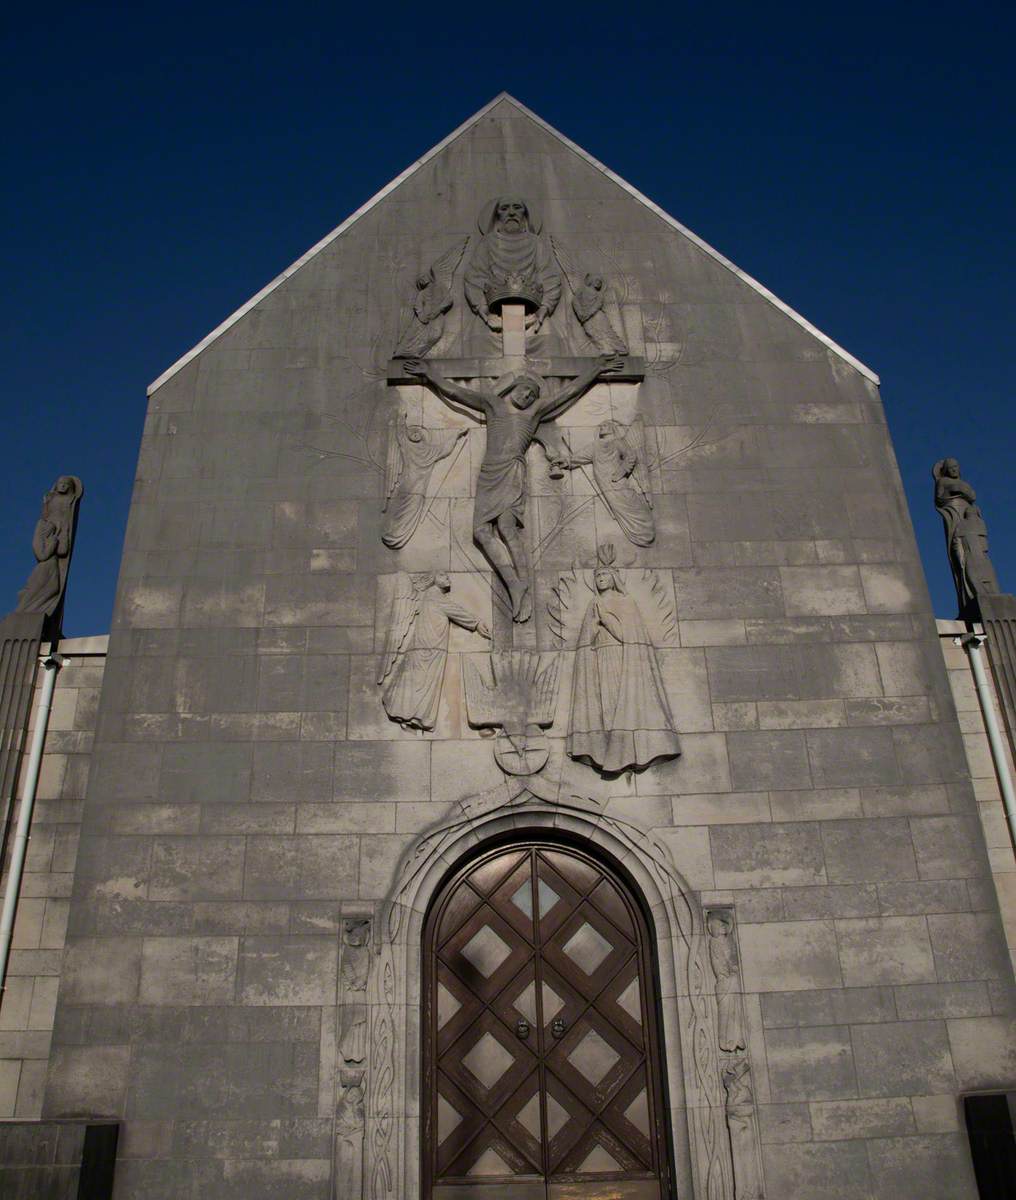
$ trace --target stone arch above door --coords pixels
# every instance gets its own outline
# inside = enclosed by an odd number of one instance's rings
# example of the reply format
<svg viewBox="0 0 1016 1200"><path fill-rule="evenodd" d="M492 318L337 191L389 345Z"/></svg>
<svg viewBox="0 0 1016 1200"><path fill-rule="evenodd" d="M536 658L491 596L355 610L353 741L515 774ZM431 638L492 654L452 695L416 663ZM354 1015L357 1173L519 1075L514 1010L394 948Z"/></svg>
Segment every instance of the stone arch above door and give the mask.
<svg viewBox="0 0 1016 1200"><path fill-rule="evenodd" d="M736 1200L718 1042L715 977L709 962L707 935L700 903L674 866L665 844L630 818L610 814L582 798L548 801L524 791L505 804L482 796L456 807L445 822L420 836L403 859L375 923L369 990L369 1076L363 1153L364 1197L370 1200L420 1196L421 941L427 908L447 874L483 847L515 835L567 836L589 844L629 879L649 917L659 974L662 1043L668 1048L665 1069L678 1194L684 1200Z"/></svg>

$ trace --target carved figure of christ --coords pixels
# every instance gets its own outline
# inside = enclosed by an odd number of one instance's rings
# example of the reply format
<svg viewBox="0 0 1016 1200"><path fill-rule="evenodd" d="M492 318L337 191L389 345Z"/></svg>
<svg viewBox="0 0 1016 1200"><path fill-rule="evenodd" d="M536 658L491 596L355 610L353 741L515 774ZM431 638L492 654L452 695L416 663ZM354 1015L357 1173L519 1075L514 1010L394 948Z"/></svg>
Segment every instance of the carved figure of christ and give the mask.
<svg viewBox="0 0 1016 1200"><path fill-rule="evenodd" d="M551 394L544 394L545 381L525 373L515 375L502 391L470 389L443 377L430 362L418 359L405 361L405 372L427 382L439 396L483 415L487 429L486 447L476 486L473 517L473 538L508 590L514 622L527 622L532 614L528 552L523 531L527 499L526 453L537 436L540 425L567 410L603 375L618 373L623 367L623 359L610 353L594 358L582 373Z"/></svg>

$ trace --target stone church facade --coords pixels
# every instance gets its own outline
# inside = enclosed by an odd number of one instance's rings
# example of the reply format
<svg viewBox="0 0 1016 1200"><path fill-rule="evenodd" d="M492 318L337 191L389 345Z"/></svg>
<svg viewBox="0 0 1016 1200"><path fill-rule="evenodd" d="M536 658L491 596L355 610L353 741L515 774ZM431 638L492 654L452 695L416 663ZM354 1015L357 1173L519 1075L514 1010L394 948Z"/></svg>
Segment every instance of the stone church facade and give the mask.
<svg viewBox="0 0 1016 1200"><path fill-rule="evenodd" d="M207 1196L320 1200L483 1200L977 1197L968 1147L957 1120L960 1093L1013 1086L1012 974L971 770L873 373L527 109L501 96L408 170L152 385L101 691L47 1069L33 1075L42 1117L119 1119L116 1200Z"/></svg>

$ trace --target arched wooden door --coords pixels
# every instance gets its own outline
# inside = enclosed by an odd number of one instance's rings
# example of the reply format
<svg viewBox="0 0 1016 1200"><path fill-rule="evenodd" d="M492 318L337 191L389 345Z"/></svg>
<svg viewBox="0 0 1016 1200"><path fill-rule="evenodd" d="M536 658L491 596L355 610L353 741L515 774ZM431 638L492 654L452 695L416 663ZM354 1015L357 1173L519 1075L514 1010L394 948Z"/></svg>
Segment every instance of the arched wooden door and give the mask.
<svg viewBox="0 0 1016 1200"><path fill-rule="evenodd" d="M654 983L646 922L625 883L595 858L569 847L535 840L495 850L470 863L445 884L431 907L424 934L423 1081L424 1200L671 1200Z"/></svg>

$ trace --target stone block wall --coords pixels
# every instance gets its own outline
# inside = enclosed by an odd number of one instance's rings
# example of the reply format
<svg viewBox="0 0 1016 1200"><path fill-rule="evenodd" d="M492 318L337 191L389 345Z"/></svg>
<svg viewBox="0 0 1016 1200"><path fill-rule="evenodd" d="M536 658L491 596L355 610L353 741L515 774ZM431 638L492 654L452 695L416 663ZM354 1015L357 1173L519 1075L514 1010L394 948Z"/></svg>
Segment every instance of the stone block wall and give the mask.
<svg viewBox="0 0 1016 1200"><path fill-rule="evenodd" d="M1001 793L967 652L955 640L967 632L963 621L939 620L937 624L944 659L961 729L968 766L973 785L1010 956L1016 959L1016 856L1006 819ZM986 665L988 687L1000 728L1005 731L1004 715L992 674ZM1008 739L1004 735L1009 771L1014 772L1012 749ZM988 645L982 653L987 657L991 650Z"/></svg>
<svg viewBox="0 0 1016 1200"><path fill-rule="evenodd" d="M6 985L0 1006L0 1118L35 1118L40 1115L49 1054L84 799L104 666L107 637L64 639L60 652L68 660L57 676L14 932ZM26 746L30 744L35 725L41 677L40 670L33 699ZM16 802L9 823L11 838L19 815ZM0 877L0 893L7 884L7 861ZM22 796L24 762L16 796Z"/></svg>
<svg viewBox="0 0 1016 1200"><path fill-rule="evenodd" d="M452 630L437 727L421 735L387 720L376 681L397 571L448 570L455 600L496 624L489 569L470 539L470 511L484 433L423 388L384 381L403 303L416 273L474 229L481 204L507 189L527 196L549 229L606 271L631 350L648 364L643 383L599 383L562 422L579 440L607 417L646 420L657 539L644 550L628 544L579 472L557 482L532 453L527 531L536 553L537 616L518 636L545 650L556 645L548 608L564 574L593 567L598 543L613 540L624 572L652 572L676 619L655 645L683 756L608 780L563 753L572 661L567 649L544 781L665 846L694 906L734 907L757 1121L769 1196L974 1199L974 1185L959 1119L959 1092L1013 1081L1012 980L971 772L874 379L508 100L499 102L152 391L132 503L76 870L44 1113L121 1117L126 1122L117 1193L124 1200L200 1194L323 1200L330 1195L337 1091L340 936L345 916L381 918L424 834L511 800L487 739L466 720L461 658L486 649L478 634ZM467 449L438 484L417 538L397 553L380 543L386 429L398 406L428 427L468 427ZM396 1193L410 1200L418 1145L418 949L396 964L399 1104L389 1111ZM457 294L445 338L457 355L490 353L489 338ZM562 353L577 336L563 300L539 352ZM689 1196L702 1190L679 1139L677 1172ZM371 1091L367 1146L382 1123ZM680 978L666 1000L685 1019Z"/></svg>

